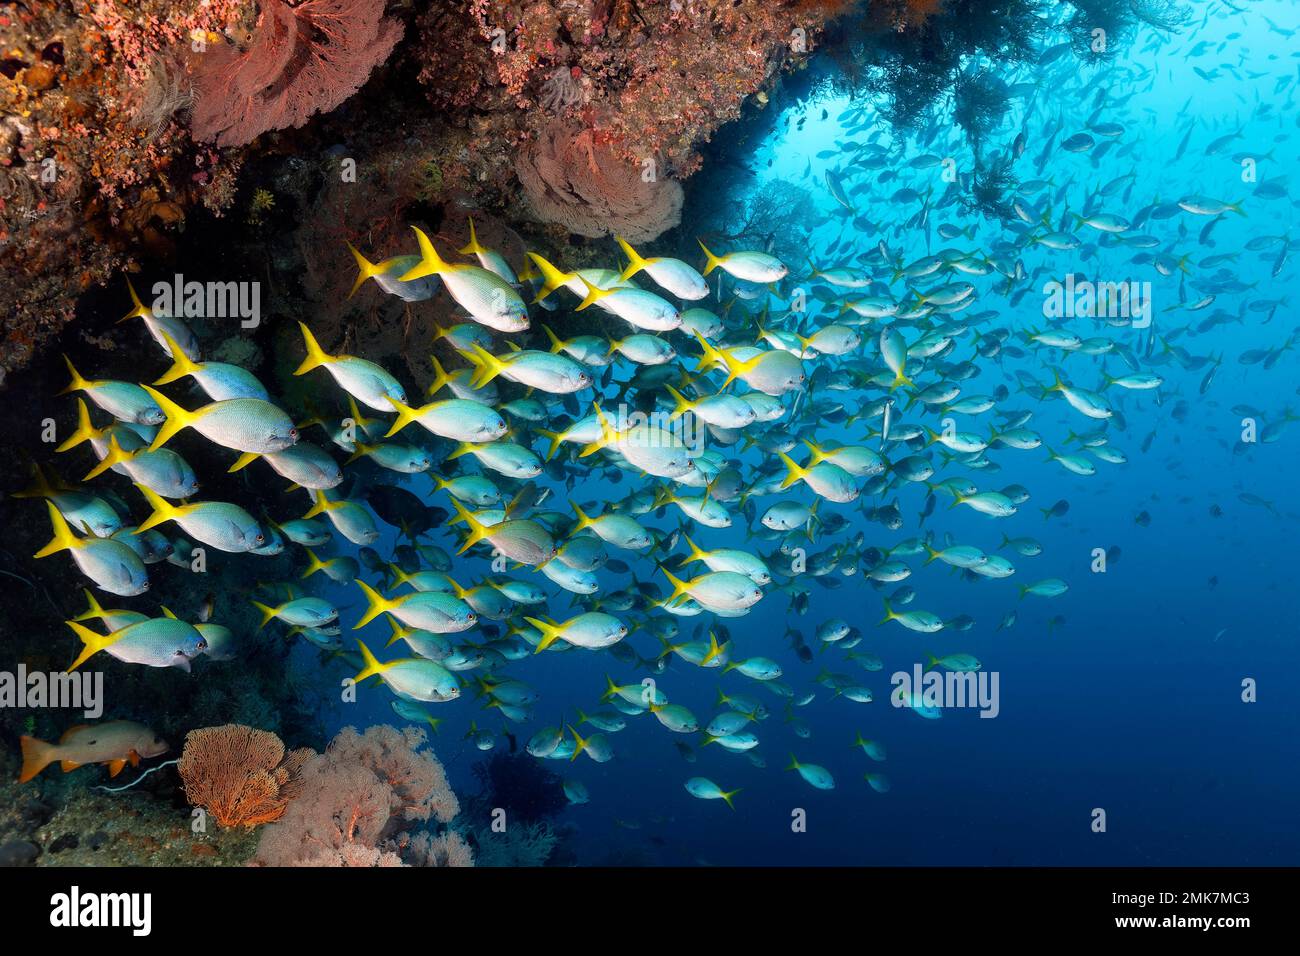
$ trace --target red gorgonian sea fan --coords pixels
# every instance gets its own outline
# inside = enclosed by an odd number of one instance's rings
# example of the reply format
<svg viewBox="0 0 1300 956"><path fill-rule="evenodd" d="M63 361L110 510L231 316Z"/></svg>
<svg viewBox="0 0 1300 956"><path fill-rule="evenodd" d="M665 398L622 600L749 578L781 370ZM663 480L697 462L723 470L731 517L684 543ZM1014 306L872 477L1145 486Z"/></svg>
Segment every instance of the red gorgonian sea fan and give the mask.
<svg viewBox="0 0 1300 956"><path fill-rule="evenodd" d="M332 111L360 88L376 65L386 59L403 32L401 21L384 17L384 0L304 0L292 5L284 0L258 0L260 10L256 27L245 44L220 43L190 55L190 69L195 91L191 126L194 138L224 146L243 146L265 131L302 126L314 113Z"/></svg>

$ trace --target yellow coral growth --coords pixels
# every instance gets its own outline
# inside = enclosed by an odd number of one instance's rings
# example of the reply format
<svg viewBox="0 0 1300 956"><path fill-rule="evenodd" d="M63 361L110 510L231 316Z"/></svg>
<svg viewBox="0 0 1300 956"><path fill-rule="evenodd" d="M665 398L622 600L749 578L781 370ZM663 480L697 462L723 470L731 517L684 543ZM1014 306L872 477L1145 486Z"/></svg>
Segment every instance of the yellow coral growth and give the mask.
<svg viewBox="0 0 1300 956"><path fill-rule="evenodd" d="M315 752L306 747L286 754L283 742L274 733L236 724L192 730L188 735L177 768L191 805L203 808L223 827L245 826L249 828L279 819L297 792L301 767Z"/></svg>

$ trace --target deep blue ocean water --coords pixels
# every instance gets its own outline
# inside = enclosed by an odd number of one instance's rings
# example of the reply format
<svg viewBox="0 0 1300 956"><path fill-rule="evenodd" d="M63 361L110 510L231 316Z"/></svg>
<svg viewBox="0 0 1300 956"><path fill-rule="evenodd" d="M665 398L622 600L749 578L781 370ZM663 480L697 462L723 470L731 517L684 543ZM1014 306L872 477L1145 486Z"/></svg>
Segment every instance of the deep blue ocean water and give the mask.
<svg viewBox="0 0 1300 956"><path fill-rule="evenodd" d="M940 501L921 529L926 487L906 484L873 504L898 499L906 525L894 533L850 507L822 504L851 516L853 528L810 545L810 554L861 529L868 545L885 548L926 531L993 552L1004 534L1039 539L1038 558L1002 550L1017 566L1015 578L969 583L947 566L910 557L916 608L975 618L972 630L920 635L880 620L883 595L858 576L832 591L812 583L807 615L791 612L787 595L771 590L749 616L726 621L741 656L762 655L779 660L788 686L818 695L797 713L812 733L802 740L784 719L785 700L736 672L721 675L675 660L656 680L664 693L708 722L720 687L762 699L771 715L755 726L765 767L692 737L697 762L686 763L667 730L645 715L612 737L614 761L547 762L550 768L586 784L592 801L565 811L570 847L584 864L620 860L657 864L817 864L1278 865L1300 860L1296 756L1300 722L1294 687L1297 430L1238 448L1246 417L1263 427L1300 408L1297 352L1289 349L1273 362L1241 363L1243 352L1281 348L1295 332L1295 257L1272 276L1280 245L1249 252L1251 238L1292 235L1296 201L1284 191L1297 159L1296 44L1300 7L1284 2L1228 4L1192 3L1193 20L1172 38L1144 29L1111 64L1021 69L1006 82L1038 84L1034 96L1017 100L994 138L1008 144L1022 123L1028 140L1016 174L1053 182L1035 201L1061 219L1063 209L1081 210L1091 189L1130 173L1133 182L1095 207L1131 220L1144 205L1199 194L1241 204L1245 217L1228 212L1204 244L1197 237L1210 218L1186 213L1137 228L1162 240L1152 251L1107 243L1086 226L1070 225L1085 250L1024 249L1027 292L1011 305L998 275L973 278L990 327L1043 329L1041 285L1072 270L1101 279L1151 281L1156 345L1141 367L1166 379L1156 392L1105 390L1127 427L1109 426L1110 443L1129 459L1079 478L1036 451L996 449L997 475L945 467L937 477L965 474L985 489L1020 483L1033 495L1013 518L998 521ZM884 238L893 256L905 263L949 245L985 250L1008 235L1000 223L953 207L933 212L930 232L892 228L915 211L888 202L899 185L943 193L938 169L911 171L856 195L857 211L881 229L827 260L823 251L855 229L824 187L824 170L847 165L836 144L851 138L836 119L856 103L825 97L800 106L807 119L799 133L780 123L754 154L755 190L772 177L809 189L821 218L809 256L820 267L851 260ZM973 654L999 678L1000 712L994 720L951 708L933 722L889 705L889 674L925 662L926 652ZM607 672L622 684L647 676L604 655L576 650L528 658L505 670L541 692L532 721L508 728L519 740L597 705ZM964 391L989 394L1001 383L1013 392L997 410L1033 409L1032 427L1061 452L1068 434L1097 427L1060 400L1040 401L1017 387L1018 368L1050 384L1049 363L1086 388L1100 384L1101 357L1030 351L1026 358L984 362ZM506 725L467 694L434 710L445 720L433 743L461 793L478 787L470 766L485 756L462 738L471 720L495 732ZM783 635L794 626L813 644L816 625L838 615L858 627L885 669L867 674L832 647L804 664ZM1083 128L1103 89L1102 118L1125 128L1101 161L1060 149L1060 141ZM392 721L388 691L366 687L357 705L322 704L329 726ZM873 703L854 703L813 682L821 668L856 676L875 693ZM970 149L948 124L928 146L903 142L898 156L932 152L966 165ZM1109 336L1142 357L1148 333L1074 318L1067 327L1082 336ZM740 790L735 809L689 796L682 784L697 775ZM833 772L836 789L820 792L784 768L791 752ZM1169 338L1190 357L1223 356L1203 395L1204 367L1189 371L1161 348ZM1017 586L1050 577L1064 578L1071 590L1056 599L1018 598ZM1188 272L1165 276L1134 256L1165 251L1188 258ZM618 500L630 487L588 480L572 493L578 501ZM730 530L692 532L701 545L746 547L740 519ZM364 606L356 589L320 589L344 606L344 633ZM818 441L862 442L866 423L819 428ZM888 760L875 765L852 743L857 732L886 744ZM459 558L453 574L464 584L489 571L484 560ZM976 231L947 243L933 231L943 221ZM570 601L537 573L516 572L553 592L556 615ZM862 778L868 770L888 774L891 792L877 794ZM378 620L359 633L377 650L389 634ZM1238 153L1258 157L1256 182L1243 182ZM1092 572L1093 550L1117 548L1104 574ZM650 251L700 262L697 250L650 245ZM875 360L878 329L866 328L859 354ZM646 658L659 650L647 633L628 638ZM1281 197L1257 198L1259 184L1281 179ZM1240 129L1241 135L1210 156L1205 151L1216 138ZM1221 309L1232 318L1204 332L1196 326ZM1069 514L1048 519L1039 510L1068 499ZM1209 294L1216 300L1199 312L1176 307ZM601 571L603 588L625 587L628 578ZM1061 128L1041 167L1035 163L1058 120ZM651 563L617 552L648 580ZM911 411L902 419L933 425L940 416ZM796 809L806 810L807 832L791 832ZM646 522L671 529L679 518L671 512ZM1241 700L1246 680L1257 681L1257 702ZM1199 263L1227 252L1237 258L1209 269ZM1091 829L1096 807L1107 814L1104 834ZM1181 159L1172 159L1189 128L1192 135ZM1241 500L1243 492L1273 504L1273 509ZM1245 291L1214 291L1235 278ZM893 135L882 121L877 138L888 145ZM1014 628L994 630L1014 608ZM802 484L786 493L812 503ZM987 433L988 412L969 430ZM702 619L684 618L683 637Z"/></svg>

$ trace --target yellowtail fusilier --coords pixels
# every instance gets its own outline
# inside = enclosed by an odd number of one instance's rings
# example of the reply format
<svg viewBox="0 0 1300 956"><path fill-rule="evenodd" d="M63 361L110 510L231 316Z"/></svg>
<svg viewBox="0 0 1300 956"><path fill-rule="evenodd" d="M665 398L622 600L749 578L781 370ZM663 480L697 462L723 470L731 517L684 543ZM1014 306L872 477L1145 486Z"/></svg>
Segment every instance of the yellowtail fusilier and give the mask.
<svg viewBox="0 0 1300 956"><path fill-rule="evenodd" d="M307 354L303 361L294 372L295 376L303 375L316 368L323 367L347 393L369 407L379 411L390 411L393 402L406 402L406 393L394 377L381 367L367 360L348 355L330 355L324 352L307 326L300 321L299 325L304 341Z"/></svg>
<svg viewBox="0 0 1300 956"><path fill-rule="evenodd" d="M82 651L67 671L74 671L96 654L102 651L123 662L155 667L174 667L189 672L191 659L201 653L207 646L202 634L192 625L168 616L131 623L106 635L98 634L76 621L65 622L77 635L83 643Z"/></svg>
<svg viewBox="0 0 1300 956"><path fill-rule="evenodd" d="M586 612L563 622L544 621L533 617L525 617L526 621L540 633L541 637L535 649L535 654L545 650L558 640L562 640L572 645L595 651L616 644L627 635L628 629L619 619L601 612Z"/></svg>
<svg viewBox="0 0 1300 956"><path fill-rule="evenodd" d="M346 499L330 501L324 490L316 490L315 495L315 504L302 518L309 519L323 514L342 535L354 544L367 545L374 543L379 537L379 532L370 513L362 504Z"/></svg>
<svg viewBox="0 0 1300 956"><path fill-rule="evenodd" d="M281 620L288 624L308 628L319 629L338 620L338 611L331 603L319 597L308 596L294 599L274 607L255 601L250 602L262 615L259 630L263 628L272 620Z"/></svg>
<svg viewBox="0 0 1300 956"><path fill-rule="evenodd" d="M481 244L478 240L475 228L474 220L471 216L468 220L468 226L470 235L469 242L457 252L461 255L473 255L478 259L480 266L496 275L511 286L518 286L521 282L504 257L500 253Z"/></svg>
<svg viewBox="0 0 1300 956"><path fill-rule="evenodd" d="M685 594L710 610L744 610L757 603L764 596L761 588L747 575L729 571L709 572L687 581L677 578L662 566L661 570L673 586L673 591L666 601L671 602Z"/></svg>
<svg viewBox="0 0 1300 956"><path fill-rule="evenodd" d="M472 383L474 387L480 389L499 375L511 381L551 394L566 394L582 390L592 385L592 377L578 363L564 355L532 350L519 350L496 357L475 343L471 351L460 353L478 368Z"/></svg>
<svg viewBox="0 0 1300 956"><path fill-rule="evenodd" d="M714 269L721 268L733 277L754 283L765 284L778 282L788 274L788 268L779 259L766 253L755 251L737 251L718 257L707 248L702 241L697 240L706 257L706 266L702 274L707 277Z"/></svg>
<svg viewBox="0 0 1300 956"><path fill-rule="evenodd" d="M438 275L455 301L478 323L501 332L516 332L526 330L529 326L527 307L512 285L494 273L478 266L446 263L440 256L426 234L417 227L413 226L420 249L420 262L399 277L401 281L407 282L430 275Z"/></svg>
<svg viewBox="0 0 1300 956"><path fill-rule="evenodd" d="M460 442L475 443L492 442L504 435L507 429L505 421L494 409L477 401L456 398L432 402L419 408L411 408L400 402L392 402L392 409L398 412L398 416L384 437L391 438L414 421L436 436Z"/></svg>
<svg viewBox="0 0 1300 956"><path fill-rule="evenodd" d="M53 502L46 501L54 534L51 542L32 556L38 560L65 550L69 551L79 570L94 582L98 589L121 596L133 596L143 593L149 586L148 575L142 560L132 548L117 539L90 536L79 538L73 534L62 514Z"/></svg>
<svg viewBox="0 0 1300 956"><path fill-rule="evenodd" d="M85 393L96 405L120 421L146 425L160 425L164 420L164 411L149 389L133 383L113 380L88 380L82 377L68 358L63 356L72 380L59 394L68 394L80 391Z"/></svg>
<svg viewBox="0 0 1300 956"><path fill-rule="evenodd" d="M199 362L189 357L171 338L167 333L163 331L162 335L175 359L171 368L154 382L154 387L168 384L190 375L213 402L236 398L256 398L269 401L269 394L259 380L250 372L237 365L217 362Z"/></svg>
<svg viewBox="0 0 1300 956"><path fill-rule="evenodd" d="M263 545L266 539L259 523L241 507L227 502L198 502L175 505L167 501L142 484L137 486L153 510L149 517L135 529L134 534L138 535L164 522L175 521L189 536L202 543L226 552L237 553L253 550Z"/></svg>
<svg viewBox="0 0 1300 956"><path fill-rule="evenodd" d="M387 613L404 625L438 634L461 632L473 626L479 618L467 603L453 595L435 591L416 591L390 598L384 597L358 578L355 583L360 587L368 602L367 611L353 627L354 631L360 629L383 613Z"/></svg>
<svg viewBox="0 0 1300 956"><path fill-rule="evenodd" d="M363 642L358 641L364 663L362 670L355 676L354 682L358 684L376 675L395 693L405 699L426 702L444 702L456 699L460 694L460 684L455 675L437 662L423 658L411 658L395 660L384 663L378 661Z"/></svg>
<svg viewBox="0 0 1300 956"><path fill-rule="evenodd" d="M470 530L457 554L461 554L480 541L486 540L500 553L522 564L535 567L544 564L554 557L557 551L554 540L548 531L541 525L529 519L509 519L490 525L481 522L453 499L456 516L453 521L464 521Z"/></svg>
<svg viewBox="0 0 1300 956"><path fill-rule="evenodd" d="M117 470L118 465L135 483L149 488L156 493L167 498L186 498L198 492L199 484L192 468L178 453L165 448L150 452L143 447L128 452L123 450L116 434L109 437L109 444L107 452L98 465L91 469L83 480L90 481L111 468Z"/></svg>
<svg viewBox="0 0 1300 956"><path fill-rule="evenodd" d="M133 306L132 310L120 319L119 323L126 322L133 318L142 318L150 334L162 348L167 357L176 359L178 342L180 351L191 361L196 362L200 359L200 349L198 341L192 330L179 318L158 314L143 304L128 276L127 281L128 289Z"/></svg>
<svg viewBox="0 0 1300 956"><path fill-rule="evenodd" d="M409 254L390 257L378 262L371 262L348 242L348 248L358 268L358 275L347 297L351 299L368 279L373 279L385 293L395 296L407 303L427 300L435 294L438 283L437 277L432 276L404 282L398 277L421 263L419 255Z"/></svg>
<svg viewBox="0 0 1300 956"><path fill-rule="evenodd" d="M657 332L671 331L681 326L680 311L670 303L653 293L632 286L603 288L587 280L585 276L580 277L586 292L575 311L583 311L594 303L639 329Z"/></svg>
<svg viewBox="0 0 1300 956"><path fill-rule="evenodd" d="M214 402L193 411L184 409L153 388L143 387L163 411L166 419L148 447L154 452L184 428L193 428L213 443L242 452L264 453L281 451L298 441L298 431L287 414L269 402L254 398L240 398Z"/></svg>
<svg viewBox="0 0 1300 956"><path fill-rule="evenodd" d="M260 457L278 474L292 482L293 486L314 490L322 490L335 487L343 482L343 473L337 462L325 451L310 443L301 441L283 451L261 454L245 453L227 470L231 473L238 472Z"/></svg>
<svg viewBox="0 0 1300 956"><path fill-rule="evenodd" d="M643 258L622 237L614 237L630 263L619 277L625 282L643 270L664 290L684 300L693 301L705 298L709 295L709 287L703 278L695 269L679 259L664 257Z"/></svg>

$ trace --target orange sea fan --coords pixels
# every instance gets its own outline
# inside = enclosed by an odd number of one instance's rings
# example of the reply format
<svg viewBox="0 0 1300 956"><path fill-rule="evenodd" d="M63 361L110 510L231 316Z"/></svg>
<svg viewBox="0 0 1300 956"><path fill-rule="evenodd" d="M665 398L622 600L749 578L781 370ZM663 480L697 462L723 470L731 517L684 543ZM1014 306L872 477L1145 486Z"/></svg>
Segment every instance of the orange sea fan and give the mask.
<svg viewBox="0 0 1300 956"><path fill-rule="evenodd" d="M190 805L203 808L223 827L245 826L249 828L279 819L300 787L299 775L303 765L315 752L305 747L286 754L283 742L273 733L242 725L229 724L190 731L177 767Z"/></svg>

